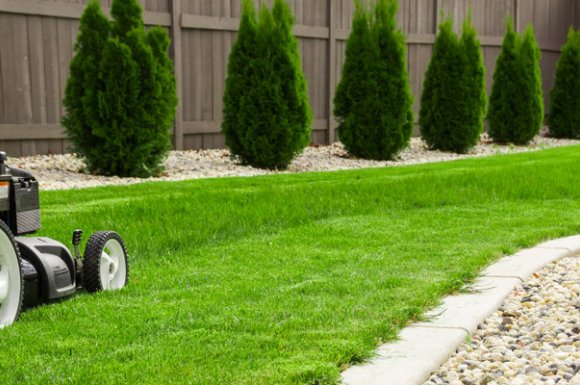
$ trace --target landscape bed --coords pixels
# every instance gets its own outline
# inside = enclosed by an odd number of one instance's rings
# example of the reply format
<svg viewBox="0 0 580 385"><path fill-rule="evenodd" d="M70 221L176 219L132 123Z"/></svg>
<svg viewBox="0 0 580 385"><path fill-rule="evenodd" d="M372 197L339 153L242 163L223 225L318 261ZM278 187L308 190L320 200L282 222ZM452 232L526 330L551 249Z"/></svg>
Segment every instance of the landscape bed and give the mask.
<svg viewBox="0 0 580 385"><path fill-rule="evenodd" d="M530 153L397 168L155 183L81 190L49 191L42 192L43 235L66 240L76 225L89 233L99 228L113 228L126 239L131 267L129 286L120 292L105 292L94 296L80 295L71 300L25 312L18 323L0 331L0 383L50 384L335 384L341 369L371 356L377 344L394 338L398 330L438 303L443 295L459 290L485 266L500 256L545 240L580 233L580 146L574 146Z"/></svg>

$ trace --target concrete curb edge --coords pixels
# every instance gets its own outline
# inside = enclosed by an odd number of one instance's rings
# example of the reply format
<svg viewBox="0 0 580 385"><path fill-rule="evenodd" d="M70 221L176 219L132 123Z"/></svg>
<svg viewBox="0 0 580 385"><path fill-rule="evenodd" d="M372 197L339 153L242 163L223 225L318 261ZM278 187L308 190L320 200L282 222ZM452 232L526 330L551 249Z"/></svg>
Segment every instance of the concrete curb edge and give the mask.
<svg viewBox="0 0 580 385"><path fill-rule="evenodd" d="M399 334L399 340L379 347L375 358L367 363L349 368L341 374L343 385L420 385L429 379L430 374L437 370L456 350L458 346L465 338L476 330L478 325L499 308L517 285L536 272L553 262L564 258L580 254L580 235L540 243L536 247L522 250L511 256L504 257L484 270L481 275L473 284L473 293L445 297L440 306L426 313L430 321L416 323L402 330Z"/></svg>

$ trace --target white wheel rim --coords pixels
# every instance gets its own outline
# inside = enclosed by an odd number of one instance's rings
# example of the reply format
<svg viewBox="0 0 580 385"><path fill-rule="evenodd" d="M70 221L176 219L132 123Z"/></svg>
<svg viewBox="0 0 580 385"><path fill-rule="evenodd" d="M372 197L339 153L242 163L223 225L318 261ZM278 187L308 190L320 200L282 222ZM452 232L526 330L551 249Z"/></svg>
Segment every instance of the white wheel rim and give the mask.
<svg viewBox="0 0 580 385"><path fill-rule="evenodd" d="M110 239L104 245L100 261L100 270L101 282L103 290L117 290L125 286L127 273L126 268L126 258L124 250L120 242L115 239Z"/></svg>
<svg viewBox="0 0 580 385"><path fill-rule="evenodd" d="M21 269L18 260L17 253L9 237L4 231L0 230L0 328L10 325L16 320L19 312L22 288Z"/></svg>

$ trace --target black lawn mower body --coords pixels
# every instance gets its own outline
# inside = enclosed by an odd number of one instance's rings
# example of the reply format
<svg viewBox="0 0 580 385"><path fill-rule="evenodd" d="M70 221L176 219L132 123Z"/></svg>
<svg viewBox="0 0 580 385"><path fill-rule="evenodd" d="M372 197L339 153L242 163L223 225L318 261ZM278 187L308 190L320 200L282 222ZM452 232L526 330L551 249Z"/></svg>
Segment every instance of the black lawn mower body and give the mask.
<svg viewBox="0 0 580 385"><path fill-rule="evenodd" d="M91 292L102 290L120 289L126 285L128 276L127 254L124 243L117 233L110 231L100 231L93 234L87 243L84 257L80 257L79 248L83 231L75 230L72 237L74 256L64 244L50 238L25 236L32 234L40 229L40 209L38 181L29 173L6 165L6 154L0 151L0 327L9 325L17 319L21 309L69 297L81 289Z"/></svg>

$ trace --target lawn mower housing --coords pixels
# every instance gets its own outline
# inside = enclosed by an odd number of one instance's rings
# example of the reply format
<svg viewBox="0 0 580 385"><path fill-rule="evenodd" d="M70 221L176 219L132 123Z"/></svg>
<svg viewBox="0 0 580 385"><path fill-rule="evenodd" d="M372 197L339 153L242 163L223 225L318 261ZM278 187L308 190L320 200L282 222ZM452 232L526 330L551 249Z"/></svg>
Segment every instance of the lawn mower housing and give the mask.
<svg viewBox="0 0 580 385"><path fill-rule="evenodd" d="M40 216L39 193L38 181L30 174L18 169L12 169L3 164L5 161L0 153L0 187L0 219L4 221L10 228L14 235L22 235L35 232L40 229Z"/></svg>
<svg viewBox="0 0 580 385"><path fill-rule="evenodd" d="M110 231L100 231L92 234L86 245L84 259L79 254L82 231L74 230L72 240L75 252L74 257L64 244L46 237L23 237L40 229L39 185L37 180L28 172L6 166L6 154L0 151L0 327L8 325L17 319L21 309L72 296L78 289L85 289L90 292L102 290L119 289L126 285L128 276L128 268L125 244L117 233Z"/></svg>

